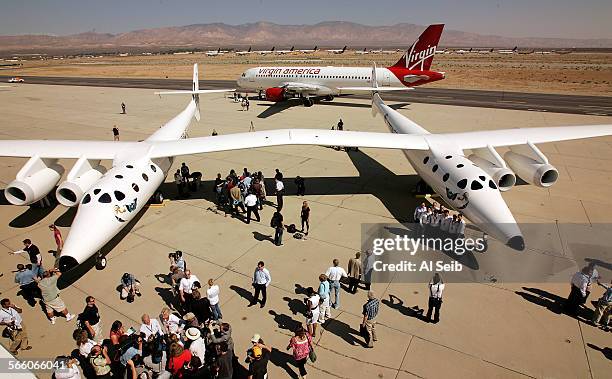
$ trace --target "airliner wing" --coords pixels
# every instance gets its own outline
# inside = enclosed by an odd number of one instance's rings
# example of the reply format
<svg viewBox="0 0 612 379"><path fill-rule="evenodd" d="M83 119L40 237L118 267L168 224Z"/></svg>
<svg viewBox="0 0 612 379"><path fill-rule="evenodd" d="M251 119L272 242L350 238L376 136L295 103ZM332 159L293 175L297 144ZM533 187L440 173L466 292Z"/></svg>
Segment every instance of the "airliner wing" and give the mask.
<svg viewBox="0 0 612 379"><path fill-rule="evenodd" d="M285 145L312 145L362 147L419 150L427 150L429 146L422 135L405 135L385 133L360 132L306 129L282 129L275 130L202 137L171 141L161 141L152 143L153 147L150 152L151 158L155 158L212 152Z"/></svg>
<svg viewBox="0 0 612 379"><path fill-rule="evenodd" d="M345 92L381 92L402 91L413 90L415 87L338 87L338 90Z"/></svg>
<svg viewBox="0 0 612 379"><path fill-rule="evenodd" d="M280 87L285 88L286 91L291 92L298 92L296 93L305 92L321 92L330 93L331 91L329 88L322 86L314 84L301 83L297 82L288 82L290 83L285 83Z"/></svg>
<svg viewBox="0 0 612 379"><path fill-rule="evenodd" d="M138 142L102 141L57 140L0 140L0 156L9 157L28 157L37 156L41 158L58 158L77 159L84 155L90 159L113 159L118 154L124 151L128 151L138 146Z"/></svg>
<svg viewBox="0 0 612 379"><path fill-rule="evenodd" d="M494 147L499 146L508 146L526 144L530 142L534 144L597 137L612 135L612 125L583 125L581 126L549 127L526 128L480 131L456 133L431 134L426 137L429 142L445 141L452 143L463 149L468 149L483 148L489 145Z"/></svg>

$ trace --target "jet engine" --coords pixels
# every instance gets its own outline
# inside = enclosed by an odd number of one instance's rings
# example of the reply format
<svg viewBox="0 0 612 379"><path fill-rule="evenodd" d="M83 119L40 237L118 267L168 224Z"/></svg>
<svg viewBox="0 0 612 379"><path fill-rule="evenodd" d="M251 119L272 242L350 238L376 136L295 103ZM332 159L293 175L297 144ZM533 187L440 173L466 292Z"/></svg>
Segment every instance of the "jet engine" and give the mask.
<svg viewBox="0 0 612 379"><path fill-rule="evenodd" d="M514 146L503 156L509 167L522 179L528 183L541 187L550 187L557 181L559 174L557 169L549 163L546 157L536 146L529 142L527 145Z"/></svg>
<svg viewBox="0 0 612 379"><path fill-rule="evenodd" d="M45 197L59 181L64 172L64 168L57 163L57 159L42 159L38 156L34 156L26 163L18 173L15 180L8 185L5 190L5 197L11 204L18 205L29 205L38 201Z"/></svg>
<svg viewBox="0 0 612 379"><path fill-rule="evenodd" d="M468 157L472 162L478 166L489 175L496 184L500 191L507 191L515 185L516 181L516 175L511 170L507 168L506 163L492 147L488 146L487 148L477 149L473 149L473 154Z"/></svg>
<svg viewBox="0 0 612 379"><path fill-rule="evenodd" d="M101 166L99 160L88 160L82 156L76 163L67 176L67 180L60 184L56 191L56 197L59 203L65 206L72 207L77 206L86 192L101 178L106 171L105 167Z"/></svg>
<svg viewBox="0 0 612 379"><path fill-rule="evenodd" d="M266 89L265 94L267 100L275 102L280 102L285 100L286 99L285 92L286 94L286 90L283 88L277 87L274 87Z"/></svg>

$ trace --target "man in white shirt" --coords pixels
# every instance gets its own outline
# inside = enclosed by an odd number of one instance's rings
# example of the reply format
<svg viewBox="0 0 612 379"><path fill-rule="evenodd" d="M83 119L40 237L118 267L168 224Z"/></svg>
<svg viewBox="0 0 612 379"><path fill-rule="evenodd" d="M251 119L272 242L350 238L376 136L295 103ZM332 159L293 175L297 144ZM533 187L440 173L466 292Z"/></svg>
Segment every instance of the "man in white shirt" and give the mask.
<svg viewBox="0 0 612 379"><path fill-rule="evenodd" d="M334 300L331 306L336 309L340 307L340 281L342 277L347 278L348 276L346 272L343 268L339 266L339 260L334 258L333 262L333 266L328 268L328 269L325 273L329 280L331 285L330 292L330 299L333 292L334 294Z"/></svg>
<svg viewBox="0 0 612 379"><path fill-rule="evenodd" d="M161 325L159 323L157 319L150 319L150 316L147 314L143 314L141 318L142 322L140 329L140 333L144 335L144 339L147 340L152 336L164 335L161 329Z"/></svg>
<svg viewBox="0 0 612 379"><path fill-rule="evenodd" d="M458 230L457 216L455 215L453 215L449 226L449 234L451 238L457 238L457 228Z"/></svg>
<svg viewBox="0 0 612 379"><path fill-rule="evenodd" d="M418 237L426 235L429 232L428 229L429 224L433 215L431 207L428 207L426 211L422 213L421 214L419 220L419 226Z"/></svg>
<svg viewBox="0 0 612 379"><path fill-rule="evenodd" d="M214 320L218 320L222 318L222 315L219 304L220 300L219 297L220 290L218 285L214 284L214 280L212 278L208 280L209 289L208 287L207 292L207 298L209 302L211 311L212 313L212 317Z"/></svg>
<svg viewBox="0 0 612 379"><path fill-rule="evenodd" d="M244 201L245 204L247 209L247 218L246 223L249 224L251 219L251 214L252 212L255 216L257 221L259 222L261 221L260 216L258 210L257 202L258 202L257 196L253 193L249 192Z"/></svg>
<svg viewBox="0 0 612 379"><path fill-rule="evenodd" d="M420 221L421 215L427 211L427 206L426 208L425 203L421 203L415 210L413 217L413 219L415 223L419 223Z"/></svg>
<svg viewBox="0 0 612 379"><path fill-rule="evenodd" d="M275 181L275 185L277 200L277 212L281 212L283 205L284 185L282 181L283 180L276 179Z"/></svg>
<svg viewBox="0 0 612 379"><path fill-rule="evenodd" d="M196 356L200 358L200 362L204 363L205 350L205 341L201 337L201 332L197 328L191 327L186 330L185 337L191 341L189 348L190 353L191 352L192 356Z"/></svg>
<svg viewBox="0 0 612 379"><path fill-rule="evenodd" d="M457 228L456 226L457 233L457 237L462 239L465 238L465 222L463 219L463 215L460 213L457 217Z"/></svg>
<svg viewBox="0 0 612 379"><path fill-rule="evenodd" d="M18 354L19 349L24 350L31 350L32 348L28 343L28 336L20 314L22 309L13 304L8 298L0 300L0 325L6 326L9 334L9 336L12 341L9 347L11 354L15 356Z"/></svg>
<svg viewBox="0 0 612 379"><path fill-rule="evenodd" d="M264 266L264 261L259 261L254 273L252 283L255 291L254 294L253 299L249 305L252 306L256 304L259 300L259 295L261 291L262 297L260 306L262 309L265 305L267 297L267 288L271 282L271 277L269 271Z"/></svg>
<svg viewBox="0 0 612 379"><path fill-rule="evenodd" d="M429 283L429 292L430 292L428 304L428 310L425 319L428 322L432 322L431 319L432 311L435 310L434 315L433 323L439 322L439 315L442 302L442 295L445 285L441 277L438 273L435 273L432 280Z"/></svg>
<svg viewBox="0 0 612 379"><path fill-rule="evenodd" d="M441 237L445 238L448 237L449 232L450 230L450 226L452 222L452 218L450 215L448 210L445 210L442 217L440 224L440 230L442 234Z"/></svg>
<svg viewBox="0 0 612 379"><path fill-rule="evenodd" d="M191 272L188 268L185 272L185 278L181 279L179 286L179 292L180 296L181 304L185 313L190 312L191 310L191 304L193 299L192 296L192 292L195 281L196 282L200 283L198 277L191 274Z"/></svg>

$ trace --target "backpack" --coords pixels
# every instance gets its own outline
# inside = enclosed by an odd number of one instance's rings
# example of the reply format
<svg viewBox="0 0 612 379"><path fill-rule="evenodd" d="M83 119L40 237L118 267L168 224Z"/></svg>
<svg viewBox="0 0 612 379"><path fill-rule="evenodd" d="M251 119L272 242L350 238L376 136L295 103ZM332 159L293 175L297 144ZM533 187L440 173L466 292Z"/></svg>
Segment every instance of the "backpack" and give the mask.
<svg viewBox="0 0 612 379"><path fill-rule="evenodd" d="M287 226L287 232L290 233L295 233L297 230L296 226L294 225L296 224L289 224L291 225Z"/></svg>

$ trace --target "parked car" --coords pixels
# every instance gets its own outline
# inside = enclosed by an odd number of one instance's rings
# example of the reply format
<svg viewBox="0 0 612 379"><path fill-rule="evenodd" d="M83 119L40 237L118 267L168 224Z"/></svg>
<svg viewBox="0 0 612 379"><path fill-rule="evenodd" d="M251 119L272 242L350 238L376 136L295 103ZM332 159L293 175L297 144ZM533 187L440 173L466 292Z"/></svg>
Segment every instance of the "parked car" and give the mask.
<svg viewBox="0 0 612 379"><path fill-rule="evenodd" d="M24 79L19 77L13 77L8 80L9 83L20 83L24 82Z"/></svg>

